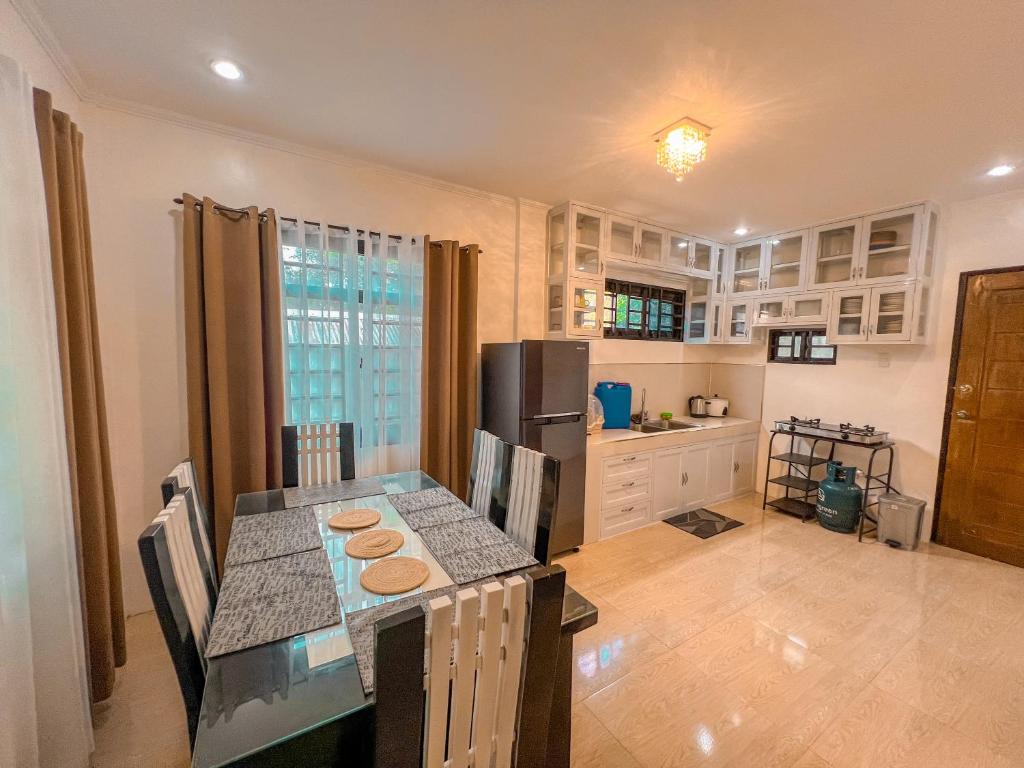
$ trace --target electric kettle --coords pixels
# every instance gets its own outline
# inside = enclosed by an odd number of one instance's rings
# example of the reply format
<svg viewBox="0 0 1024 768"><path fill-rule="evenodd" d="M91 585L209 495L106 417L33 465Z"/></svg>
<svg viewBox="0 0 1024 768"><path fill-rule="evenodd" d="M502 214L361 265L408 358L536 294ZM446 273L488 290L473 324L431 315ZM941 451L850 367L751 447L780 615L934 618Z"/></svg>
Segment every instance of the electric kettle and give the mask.
<svg viewBox="0 0 1024 768"><path fill-rule="evenodd" d="M697 395L689 398L688 402L690 415L691 417L702 418L707 416L707 403L703 395Z"/></svg>

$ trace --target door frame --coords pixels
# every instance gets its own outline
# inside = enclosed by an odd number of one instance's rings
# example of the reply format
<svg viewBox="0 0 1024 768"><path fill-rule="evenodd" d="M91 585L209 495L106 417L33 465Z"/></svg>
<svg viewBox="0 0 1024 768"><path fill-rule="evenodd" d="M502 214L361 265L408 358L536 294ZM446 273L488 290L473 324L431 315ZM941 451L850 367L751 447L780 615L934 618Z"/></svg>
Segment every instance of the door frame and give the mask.
<svg viewBox="0 0 1024 768"><path fill-rule="evenodd" d="M947 381L947 394L944 402L943 423L934 501L930 541L937 540L940 517L944 476L947 459L948 443L953 400L961 347L963 319L969 281L974 277L1015 272L1024 272L1024 265L961 272L959 278L958 291L950 356L950 365Z"/></svg>

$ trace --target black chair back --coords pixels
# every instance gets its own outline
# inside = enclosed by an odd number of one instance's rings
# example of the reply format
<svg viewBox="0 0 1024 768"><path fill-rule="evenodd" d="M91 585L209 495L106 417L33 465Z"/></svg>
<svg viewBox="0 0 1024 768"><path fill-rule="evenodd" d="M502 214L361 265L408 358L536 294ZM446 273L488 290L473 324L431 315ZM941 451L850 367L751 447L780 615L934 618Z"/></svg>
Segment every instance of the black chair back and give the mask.
<svg viewBox="0 0 1024 768"><path fill-rule="evenodd" d="M331 483L355 478L354 437L354 423L334 423L328 424L282 426L282 443L283 486L287 488Z"/></svg>
<svg viewBox="0 0 1024 768"><path fill-rule="evenodd" d="M192 529L195 524L195 506L192 502L192 488L187 488L176 495L139 537L138 545L143 567L158 619L175 669L185 706L188 724L190 744L194 746L206 677L205 649L217 597L208 590L209 579L195 545Z"/></svg>
<svg viewBox="0 0 1024 768"><path fill-rule="evenodd" d="M203 564L205 571L209 576L209 585L215 595L218 589L218 580L213 523L202 498L196 477L195 465L190 457L181 461L161 483L162 501L166 508L174 496L190 488L192 492L188 498L188 503L194 507L189 517L193 524L193 534L196 550L200 557L205 560Z"/></svg>
<svg viewBox="0 0 1024 768"><path fill-rule="evenodd" d="M503 518L503 511L507 509L513 447L490 433L479 429L475 429L473 447L466 502L472 508L480 514L486 516L494 522L496 518Z"/></svg>

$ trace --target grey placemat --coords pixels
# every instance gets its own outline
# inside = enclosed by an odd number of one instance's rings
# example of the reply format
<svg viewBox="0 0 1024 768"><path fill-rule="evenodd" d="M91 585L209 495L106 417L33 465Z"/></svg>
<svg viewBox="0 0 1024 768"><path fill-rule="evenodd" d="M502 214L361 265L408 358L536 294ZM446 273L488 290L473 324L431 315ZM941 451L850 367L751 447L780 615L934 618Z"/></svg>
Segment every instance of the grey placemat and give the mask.
<svg viewBox="0 0 1024 768"><path fill-rule="evenodd" d="M447 571L446 563L453 555L487 546L509 543L508 537L494 525L484 518L476 517L419 529L417 533L443 568Z"/></svg>
<svg viewBox="0 0 1024 768"><path fill-rule="evenodd" d="M377 478L362 478L327 484L283 489L284 503L287 508L300 507L323 503L384 494L386 490Z"/></svg>
<svg viewBox="0 0 1024 768"><path fill-rule="evenodd" d="M256 562L245 563L226 570L206 650L206 657L211 658L339 623L341 619L340 605L330 563L325 550L319 549Z"/></svg>
<svg viewBox="0 0 1024 768"><path fill-rule="evenodd" d="M440 557L437 558L452 580L461 585L486 577L538 564L537 560L514 542L508 540L504 543L485 546L447 556L442 562Z"/></svg>
<svg viewBox="0 0 1024 768"><path fill-rule="evenodd" d="M454 503L461 504L461 500L444 487L439 487L390 495L387 497L394 508L403 516L408 513Z"/></svg>
<svg viewBox="0 0 1024 768"><path fill-rule="evenodd" d="M356 660L361 682L365 693L370 694L373 690L374 664L374 624L377 620L417 605L425 608L432 599L442 596L449 596L454 602L457 591L470 587L478 587L485 583L497 580L492 578L485 578L474 584L453 585L419 593L346 614L345 618L346 624Z"/></svg>
<svg viewBox="0 0 1024 768"><path fill-rule="evenodd" d="M403 518L410 528L415 531L432 526L480 517L479 513L457 500L454 502L415 511L400 513Z"/></svg>
<svg viewBox="0 0 1024 768"><path fill-rule="evenodd" d="M323 543L316 517L311 509L294 509L252 515L236 516L232 524L225 561L225 565L232 566L321 548Z"/></svg>

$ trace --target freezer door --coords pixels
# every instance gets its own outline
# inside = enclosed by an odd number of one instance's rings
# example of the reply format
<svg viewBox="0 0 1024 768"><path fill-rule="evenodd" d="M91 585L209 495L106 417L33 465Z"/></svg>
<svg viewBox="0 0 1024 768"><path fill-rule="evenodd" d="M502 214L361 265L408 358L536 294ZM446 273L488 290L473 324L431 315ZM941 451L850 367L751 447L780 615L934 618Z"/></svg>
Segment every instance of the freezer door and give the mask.
<svg viewBox="0 0 1024 768"><path fill-rule="evenodd" d="M587 409L589 347L586 342L526 340L522 342L521 399L521 418L526 419L543 416L580 413L586 415Z"/></svg>

